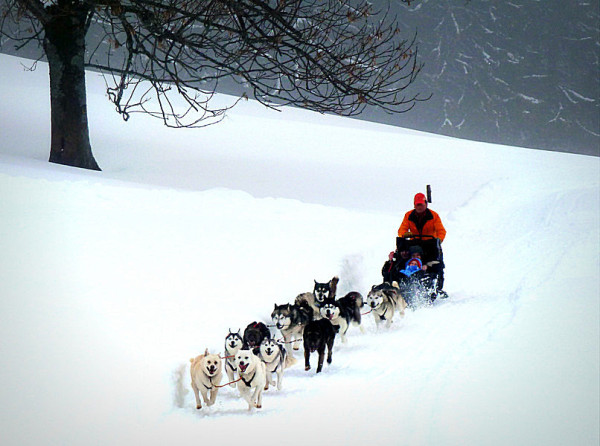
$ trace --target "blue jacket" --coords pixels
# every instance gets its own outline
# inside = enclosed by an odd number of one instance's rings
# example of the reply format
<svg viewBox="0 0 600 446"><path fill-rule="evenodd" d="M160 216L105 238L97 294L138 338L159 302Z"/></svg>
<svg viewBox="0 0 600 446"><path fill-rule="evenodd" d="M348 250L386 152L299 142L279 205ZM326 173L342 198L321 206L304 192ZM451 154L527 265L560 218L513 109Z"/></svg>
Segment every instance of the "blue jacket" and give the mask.
<svg viewBox="0 0 600 446"><path fill-rule="evenodd" d="M409 277L416 272L421 270L422 263L420 259L412 258L406 262L406 264L405 269L400 271L402 273ZM419 264L419 266L415 265L407 265L412 261L413 261L416 260Z"/></svg>

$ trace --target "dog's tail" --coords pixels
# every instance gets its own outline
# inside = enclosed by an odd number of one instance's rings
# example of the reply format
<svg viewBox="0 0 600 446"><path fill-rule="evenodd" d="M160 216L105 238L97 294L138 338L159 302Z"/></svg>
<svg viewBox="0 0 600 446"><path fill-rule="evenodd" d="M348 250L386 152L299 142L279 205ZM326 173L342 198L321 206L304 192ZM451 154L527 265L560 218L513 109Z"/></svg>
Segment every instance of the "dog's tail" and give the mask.
<svg viewBox="0 0 600 446"><path fill-rule="evenodd" d="M295 302L293 302L297 305L301 305L302 303L306 303L310 306L314 301L314 297L313 293L309 292L299 294L295 299Z"/></svg>
<svg viewBox="0 0 600 446"><path fill-rule="evenodd" d="M296 364L297 363L297 359L292 356L288 354L288 355L285 356L284 364L284 368L288 368Z"/></svg>
<svg viewBox="0 0 600 446"><path fill-rule="evenodd" d="M401 311L404 309L402 305L403 301L404 303L404 308L405 306L405 301L400 291L399 285L397 281L395 281L391 283L392 288L388 290L388 295L392 300L397 308Z"/></svg>
<svg viewBox="0 0 600 446"><path fill-rule="evenodd" d="M361 321L361 309L364 305L363 296L359 292L353 291L348 293L347 297L349 297L353 303L352 310L352 320L360 325Z"/></svg>
<svg viewBox="0 0 600 446"><path fill-rule="evenodd" d="M337 286L339 281L339 277L338 276L334 276L330 281L329 283L330 287L329 298L335 298L337 291Z"/></svg>
<svg viewBox="0 0 600 446"><path fill-rule="evenodd" d="M359 309L363 307L364 305L364 300L362 294L358 292L351 292L350 294L352 297L354 301L357 308Z"/></svg>

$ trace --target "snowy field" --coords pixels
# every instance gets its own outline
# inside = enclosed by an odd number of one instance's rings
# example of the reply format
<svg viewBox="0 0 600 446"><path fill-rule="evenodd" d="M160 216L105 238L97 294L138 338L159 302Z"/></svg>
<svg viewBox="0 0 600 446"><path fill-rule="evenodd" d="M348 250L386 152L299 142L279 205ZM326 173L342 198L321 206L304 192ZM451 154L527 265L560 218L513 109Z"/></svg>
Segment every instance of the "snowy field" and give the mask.
<svg viewBox="0 0 600 446"><path fill-rule="evenodd" d="M87 75L92 147L103 172L85 171L49 164L49 107L47 66L40 64L35 72L24 71L21 59L0 55L0 229L0 436L2 445L260 444L265 445L556 445L597 446L599 442L600 260L600 162L598 158L484 144L296 110L272 112L252 102L243 102L220 124L199 130L171 130L143 115L123 123L104 96L102 77ZM222 352L225 334L256 320L269 322L273 304L292 302L297 294L312 290L313 280L325 281L339 274L341 291L366 291L381 281L380 268L394 244L396 230L412 196L432 184L434 210L439 212L449 233L444 244L448 299L395 320L390 330L377 330L370 315L365 316L366 334L351 328L347 345L336 341L332 364L317 375L298 364L285 372L282 390L265 391L262 409L250 411L235 389L223 388L214 406L197 411L189 382L189 359L205 351Z"/></svg>

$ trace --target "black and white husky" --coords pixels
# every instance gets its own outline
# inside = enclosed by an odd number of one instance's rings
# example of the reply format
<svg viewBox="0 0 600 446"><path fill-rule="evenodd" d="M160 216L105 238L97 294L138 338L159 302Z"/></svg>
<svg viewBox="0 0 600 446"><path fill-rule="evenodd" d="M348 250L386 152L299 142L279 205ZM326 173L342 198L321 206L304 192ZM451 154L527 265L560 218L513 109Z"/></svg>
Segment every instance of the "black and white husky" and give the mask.
<svg viewBox="0 0 600 446"><path fill-rule="evenodd" d="M353 291L349 293L345 296L339 299L326 299L321 307L320 311L322 316L330 321L334 325L339 327L339 333L343 343L347 343L346 334L350 324L357 325L364 334L364 329L361 323L361 309L363 305L363 298L361 294Z"/></svg>
<svg viewBox="0 0 600 446"><path fill-rule="evenodd" d="M225 339L225 347L224 351L225 361L225 368L231 387L236 387L236 385L233 381L235 380L235 374L237 370L235 363L235 356L242 347L243 343L243 339L241 335L239 330L236 332L232 332L230 328L229 333Z"/></svg>
<svg viewBox="0 0 600 446"><path fill-rule="evenodd" d="M275 386L275 381L273 378L273 374L277 374L277 382L276 384L277 390L281 390L282 384L283 372L286 367L286 361L287 353L284 347L273 339L264 339L260 346L258 355L265 365L266 371L266 385L264 390L268 390L270 384Z"/></svg>
<svg viewBox="0 0 600 446"><path fill-rule="evenodd" d="M302 303L299 305L286 304L280 305L275 304L271 316L276 328L279 329L284 339L285 345L293 343L293 350L298 350L304 328L308 322L313 321L313 311L307 303ZM290 357L292 355L290 350Z"/></svg>
<svg viewBox="0 0 600 446"><path fill-rule="evenodd" d="M315 298L317 306L321 306L325 299L329 298L334 299L336 295L337 287L339 280L338 276L334 276L329 282L323 283L317 282L315 279L314 284L313 294Z"/></svg>

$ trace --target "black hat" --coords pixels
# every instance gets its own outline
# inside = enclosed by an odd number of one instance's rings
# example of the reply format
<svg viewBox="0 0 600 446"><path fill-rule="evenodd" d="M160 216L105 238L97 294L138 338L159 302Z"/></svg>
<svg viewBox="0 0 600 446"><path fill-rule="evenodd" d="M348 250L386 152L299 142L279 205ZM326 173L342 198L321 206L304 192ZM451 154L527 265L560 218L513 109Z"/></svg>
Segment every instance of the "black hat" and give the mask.
<svg viewBox="0 0 600 446"><path fill-rule="evenodd" d="M410 253L413 254L418 253L422 255L423 255L423 250L420 246L416 245L410 247Z"/></svg>

